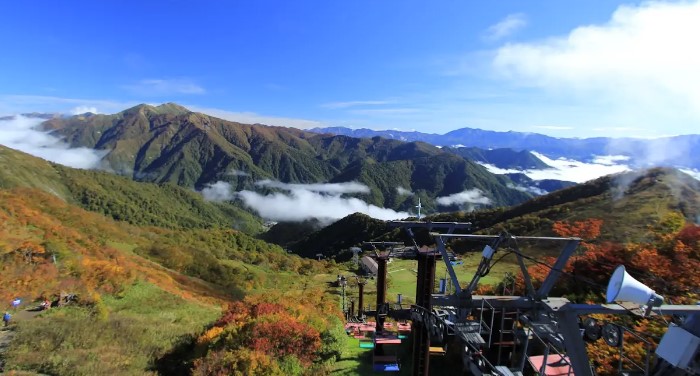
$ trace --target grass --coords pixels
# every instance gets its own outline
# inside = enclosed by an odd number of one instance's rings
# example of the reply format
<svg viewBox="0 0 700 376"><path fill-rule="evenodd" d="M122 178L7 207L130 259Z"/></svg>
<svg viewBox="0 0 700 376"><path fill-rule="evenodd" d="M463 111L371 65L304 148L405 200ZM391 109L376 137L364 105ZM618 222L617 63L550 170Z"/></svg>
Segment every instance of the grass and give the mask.
<svg viewBox="0 0 700 376"><path fill-rule="evenodd" d="M389 285L387 291L387 297L390 302L396 302L398 292L402 294L404 303L410 304L415 302L415 295L417 272L417 262L413 260L407 260L393 259L388 266L388 277ZM516 272L518 267L514 258L508 256L495 265L487 276L480 279L479 285L492 285L500 283L507 272ZM467 287L473 277L475 271L481 259L481 254L473 254L462 258L463 264L453 266L455 273L462 288ZM437 284L441 278L450 279L446 265L439 259L436 264L435 279ZM451 286L451 281L449 281L449 286Z"/></svg>
<svg viewBox="0 0 700 376"><path fill-rule="evenodd" d="M387 268L388 285L387 290L387 302L396 304L397 294L402 293L402 303L405 308L415 302L415 296L417 273L417 260L392 259ZM495 264L488 275L480 279L479 285L495 285L501 282L507 272L519 273L518 265L514 256L508 256ZM462 288L467 288L481 259L481 253L464 255L461 259L463 264L453 266L459 282ZM364 291L364 307L370 306L373 310L376 304L376 279L369 279ZM353 299L357 302L359 292L355 279L350 277L346 291L346 305ZM443 261L439 258L436 263L435 282L435 292L441 278L450 279ZM354 275L354 270L346 270L340 273L349 276ZM348 265L346 269L352 269L354 265ZM450 280L447 286L451 286ZM496 257L501 256L498 252ZM335 280L331 276L330 280Z"/></svg>
<svg viewBox="0 0 700 376"><path fill-rule="evenodd" d="M135 244L125 243L108 240L106 243L109 246L120 251L129 253L133 253L133 250L138 246Z"/></svg>
<svg viewBox="0 0 700 376"><path fill-rule="evenodd" d="M72 375L93 374L132 375L155 374L155 361L177 345L179 340L200 332L204 327L220 315L220 308L193 303L165 292L154 285L144 282L137 282L117 297L106 297L93 307L73 306L52 309L35 318L18 323L17 335L8 353L7 369L13 370L35 371L50 374Z"/></svg>
<svg viewBox="0 0 700 376"><path fill-rule="evenodd" d="M341 376L360 375L365 375L373 373L371 362L372 350L359 348L359 340L348 336L346 349L343 351L341 359L336 362L334 366L333 374Z"/></svg>

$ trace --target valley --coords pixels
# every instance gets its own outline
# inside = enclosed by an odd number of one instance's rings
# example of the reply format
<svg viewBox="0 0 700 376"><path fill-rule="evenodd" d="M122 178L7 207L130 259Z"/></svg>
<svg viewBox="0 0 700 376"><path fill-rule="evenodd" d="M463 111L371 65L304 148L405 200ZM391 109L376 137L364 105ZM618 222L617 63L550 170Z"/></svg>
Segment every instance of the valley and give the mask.
<svg viewBox="0 0 700 376"><path fill-rule="evenodd" d="M0 8L0 305L0 376L357 376L393 374L417 376L700 376L700 54L695 46L700 32L700 0L520 1L140 1L5 1Z"/></svg>
<svg viewBox="0 0 700 376"><path fill-rule="evenodd" d="M1 360L6 371L45 374L141 374L198 375L241 372L247 374L365 374L373 362L344 331L347 310L358 301L357 268L350 249L363 246L365 256L374 254L364 242L396 242L434 247L434 237L421 228L409 236L385 220L333 206L342 201L391 210L396 219L417 220L411 213L418 196L425 205L423 222L470 222L469 229L456 232L485 235L548 236L582 236L586 242L574 262L576 273L598 273L591 280L602 285L612 263L624 263L638 272L650 265L649 252L674 260L668 249L673 239L688 249L688 269L697 263L692 240L700 210L700 181L676 169L658 168L619 173L583 183L549 182L550 193L514 188L536 183L521 176L494 175L473 160L509 168L548 168L529 153L472 149L439 149L427 144L321 135L291 129L231 123L169 104L158 106L138 106L114 115L84 115L50 118L41 126L71 142L71 146L101 149L103 171L68 168L0 145L0 216L1 282L4 301L20 298L24 303L12 312L18 314L62 293L76 294L78 301L14 323ZM395 258L388 264L386 301L401 309L417 303L417 261ZM519 265L513 249L507 249L481 279L477 292L501 294L504 288L525 293ZM453 267L461 284L469 281L481 261L482 242L454 241L447 246L457 255ZM561 249L545 242L521 241L517 250L528 255L524 265L538 284L544 276L540 263L551 263ZM601 292L574 285L566 278L554 291L574 300L601 300ZM245 199L276 199L268 204L307 213L300 217L270 217L272 212ZM377 279L369 278L363 296L367 313L376 311ZM445 374L461 369L454 358L433 361L432 371ZM660 287L683 302L696 294L677 285ZM448 291L454 288L444 264L437 263L435 285L445 279ZM344 296L334 284L338 275L349 277ZM611 364L598 358L596 365L603 370ZM600 354L601 347L589 347L589 354ZM643 260L630 259L631 254L643 254ZM404 356L410 359L410 347L404 347ZM299 199L314 191L310 201ZM609 265L597 270L595 261ZM331 209L337 217L324 215Z"/></svg>

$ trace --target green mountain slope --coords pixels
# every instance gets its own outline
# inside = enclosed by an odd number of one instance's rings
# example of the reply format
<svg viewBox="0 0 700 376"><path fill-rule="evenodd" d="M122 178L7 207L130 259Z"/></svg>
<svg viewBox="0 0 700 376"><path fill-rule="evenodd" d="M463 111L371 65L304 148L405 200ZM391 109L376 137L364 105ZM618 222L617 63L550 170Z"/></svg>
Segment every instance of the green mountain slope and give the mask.
<svg viewBox="0 0 700 376"><path fill-rule="evenodd" d="M574 221L597 217L605 222L600 239L620 241L637 240L645 233L649 226L656 223L671 211L681 212L687 220L697 221L700 210L700 182L686 174L674 169L662 168L655 168L647 170L611 175L535 198L512 208L469 213L454 213L435 216L433 220L464 220L473 222L476 230L496 232L503 228L515 234L551 235L551 224L555 221Z"/></svg>
<svg viewBox="0 0 700 376"><path fill-rule="evenodd" d="M50 119L42 125L66 139L72 146L83 146L107 151L104 161L106 167L137 180L161 183L170 182L185 187L198 189L217 181L227 181L234 190L255 189L254 182L264 179L271 179L292 183L338 182L355 180L370 186L370 195L356 195L372 204L403 210L410 208L415 204L397 196L397 187L412 190L425 199L427 205L435 197L457 193L470 188L481 188L495 205L511 205L527 199L530 195L506 187L507 178L497 177L484 169L456 155L424 143L408 143L380 138L364 139L318 134L287 128L240 124L193 112L174 104L156 106L140 105L113 115L92 115Z"/></svg>
<svg viewBox="0 0 700 376"><path fill-rule="evenodd" d="M389 229L384 221L377 220L363 214L357 213L348 216L289 245L290 249L301 256L313 258L318 254L322 254L326 257L335 257L340 256L340 259L348 259L352 256L351 252L341 256L342 251L348 251L350 247L356 246L365 241L370 241L386 233Z"/></svg>
<svg viewBox="0 0 700 376"><path fill-rule="evenodd" d="M238 207L228 204L207 202L196 192L171 184L138 183L126 178L104 172L79 170L51 163L5 147L0 145L0 161L4 167L0 172L0 188L26 187L39 189L57 196L69 203L77 204L85 209L103 214L119 220L138 225L149 225L170 228L207 228L214 227L237 228L253 234L261 230L260 220Z"/></svg>

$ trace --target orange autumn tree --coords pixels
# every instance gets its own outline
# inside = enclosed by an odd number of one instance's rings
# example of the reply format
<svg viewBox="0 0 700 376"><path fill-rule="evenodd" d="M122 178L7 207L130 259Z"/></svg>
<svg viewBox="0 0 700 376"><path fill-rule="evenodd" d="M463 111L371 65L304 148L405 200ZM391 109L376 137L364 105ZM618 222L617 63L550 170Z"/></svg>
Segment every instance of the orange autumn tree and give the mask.
<svg viewBox="0 0 700 376"><path fill-rule="evenodd" d="M581 239L579 249L576 253L569 261L564 269L565 274L576 276L576 274L589 275L580 273L580 263L585 263L589 254L598 254L593 259L598 260L599 256L605 258L614 253L609 252L611 244L596 244L596 241L600 235L603 223L602 219L593 218L574 222L568 222L558 221L553 224L552 229L556 235L567 238L572 237ZM528 271L534 283L538 284L542 282L551 271L550 266L555 264L556 257L547 256L542 259L540 264L535 264L529 267ZM573 292L579 291L579 285L570 278L562 276L553 289L550 295L569 295ZM614 259L606 260L604 264L587 265L586 269L594 269L590 271L595 274L599 274L604 272L598 266L610 263L615 263ZM518 276L516 282L520 290L524 292L524 282L522 276Z"/></svg>
<svg viewBox="0 0 700 376"><path fill-rule="evenodd" d="M237 348L230 351L217 351L212 353L205 358L199 359L194 362L193 376L279 376L287 375L273 358L262 352L252 350L245 348Z"/></svg>
<svg viewBox="0 0 700 376"><path fill-rule="evenodd" d="M564 270L567 275L561 277L552 293L554 295L566 295L572 299L581 301L594 300L598 301L602 300L608 280L617 266L624 265L629 273L659 293L681 303L693 302L700 297L695 289L700 283L700 274L693 272L700 269L700 230L698 225L678 223L676 212L658 220L658 225L649 227L644 242L629 243L623 244L609 241L596 242L603 221L596 219L592 219L570 223L556 222L552 230L560 236L567 237L573 236L582 238L581 250L572 257ZM528 268L534 280L541 280L551 271L547 266L540 264ZM543 260L543 264L552 265L555 259L551 257Z"/></svg>
<svg viewBox="0 0 700 376"><path fill-rule="evenodd" d="M313 314L313 307L300 307L292 301L271 302L266 300L272 297L248 297L241 301L231 303L226 311L215 324L196 339L195 349L194 374L228 374L257 375L300 374L303 370L313 368L316 374L323 374L325 370L314 363L318 361L322 343L320 330L301 319Z"/></svg>

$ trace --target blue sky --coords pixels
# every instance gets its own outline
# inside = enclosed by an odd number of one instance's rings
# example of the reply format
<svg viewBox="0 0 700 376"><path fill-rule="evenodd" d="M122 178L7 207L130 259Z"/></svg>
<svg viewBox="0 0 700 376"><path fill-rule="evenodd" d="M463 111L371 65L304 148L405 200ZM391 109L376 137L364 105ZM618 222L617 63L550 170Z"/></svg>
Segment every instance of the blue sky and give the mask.
<svg viewBox="0 0 700 376"><path fill-rule="evenodd" d="M622 136L653 136L700 133L700 52L694 39L700 34L700 6L699 2L539 1L260 1L163 1L159 2L75 1L7 2L0 6L0 46L0 114L33 111L77 112L87 110L110 114L139 103L176 102L202 112L234 120L300 127L339 126L410 130L441 133L464 127L543 133L561 137Z"/></svg>

